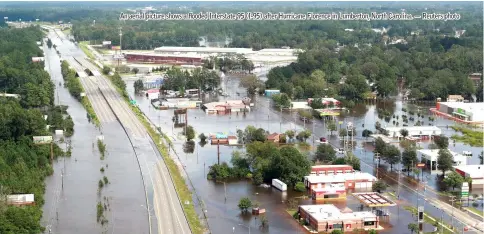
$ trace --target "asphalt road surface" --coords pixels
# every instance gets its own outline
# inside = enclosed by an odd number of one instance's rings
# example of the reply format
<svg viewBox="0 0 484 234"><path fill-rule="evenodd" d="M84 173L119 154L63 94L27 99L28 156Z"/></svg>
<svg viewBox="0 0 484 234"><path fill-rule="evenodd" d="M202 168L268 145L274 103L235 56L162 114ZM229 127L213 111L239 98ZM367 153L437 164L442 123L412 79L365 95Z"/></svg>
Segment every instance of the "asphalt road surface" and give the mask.
<svg viewBox="0 0 484 234"><path fill-rule="evenodd" d="M150 220L152 233L191 233L187 220L184 214L183 209L167 167L144 127L130 109L128 105L107 78L104 77L96 66L82 56L74 56L76 57L64 56L70 65L80 76L81 83L85 89L87 96L91 102L96 113L99 117L101 123L111 122L117 118L126 131L136 154L143 176L149 206L147 210ZM91 74L85 72L85 68L89 69Z"/></svg>

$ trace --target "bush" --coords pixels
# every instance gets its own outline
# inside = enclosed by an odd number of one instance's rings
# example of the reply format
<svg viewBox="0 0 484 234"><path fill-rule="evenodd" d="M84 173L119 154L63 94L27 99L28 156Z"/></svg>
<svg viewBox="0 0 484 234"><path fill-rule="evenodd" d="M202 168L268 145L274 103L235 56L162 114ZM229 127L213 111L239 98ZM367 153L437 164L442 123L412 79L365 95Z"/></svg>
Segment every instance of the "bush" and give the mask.
<svg viewBox="0 0 484 234"><path fill-rule="evenodd" d="M303 182L299 182L294 186L294 190L300 192L304 192L306 190L305 186Z"/></svg>
<svg viewBox="0 0 484 234"><path fill-rule="evenodd" d="M241 211L241 212L246 213L251 206L252 208L252 202L248 197L244 197L239 200L239 202L238 206Z"/></svg>

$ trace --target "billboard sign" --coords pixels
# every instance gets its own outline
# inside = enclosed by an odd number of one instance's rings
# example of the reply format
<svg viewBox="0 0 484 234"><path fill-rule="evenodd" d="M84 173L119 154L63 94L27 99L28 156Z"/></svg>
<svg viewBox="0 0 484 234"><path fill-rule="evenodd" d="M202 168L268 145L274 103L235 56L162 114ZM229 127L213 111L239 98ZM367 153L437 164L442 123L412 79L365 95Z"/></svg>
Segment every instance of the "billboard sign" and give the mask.
<svg viewBox="0 0 484 234"><path fill-rule="evenodd" d="M121 50L121 47L119 46L112 46L111 49L114 50Z"/></svg>
<svg viewBox="0 0 484 234"><path fill-rule="evenodd" d="M51 136L33 136L33 140L34 144L48 144L52 142L53 141L53 137Z"/></svg>

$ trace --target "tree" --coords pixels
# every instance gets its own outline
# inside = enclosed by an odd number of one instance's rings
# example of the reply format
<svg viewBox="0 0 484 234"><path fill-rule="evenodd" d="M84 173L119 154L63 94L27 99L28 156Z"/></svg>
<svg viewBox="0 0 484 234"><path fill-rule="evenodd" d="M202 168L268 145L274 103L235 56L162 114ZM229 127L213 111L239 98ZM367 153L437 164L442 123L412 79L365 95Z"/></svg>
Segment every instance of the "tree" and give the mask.
<svg viewBox="0 0 484 234"><path fill-rule="evenodd" d="M378 137L375 141L375 146L374 153L379 153L381 157L382 156L385 150L387 145L384 140L380 137Z"/></svg>
<svg viewBox="0 0 484 234"><path fill-rule="evenodd" d="M408 225L408 229L410 230L412 234L414 233L418 233L419 232L419 228L418 224L414 223L409 223Z"/></svg>
<svg viewBox="0 0 484 234"><path fill-rule="evenodd" d="M387 186L388 187L386 183L385 183L381 180L377 180L379 181L374 182L372 186L372 191L380 193L385 190L386 190Z"/></svg>
<svg viewBox="0 0 484 234"><path fill-rule="evenodd" d="M340 137L344 137L348 135L348 131L344 128L343 128L339 130L339 135Z"/></svg>
<svg viewBox="0 0 484 234"><path fill-rule="evenodd" d="M142 91L144 87L143 82L141 79L139 79L134 82L134 86L135 94L139 95L141 91Z"/></svg>
<svg viewBox="0 0 484 234"><path fill-rule="evenodd" d="M447 149L449 144L449 140L446 136L442 134L443 135L437 136L439 137L434 137L434 142L438 147L440 149Z"/></svg>
<svg viewBox="0 0 484 234"><path fill-rule="evenodd" d="M205 133L201 133L199 136L200 142L205 143L207 138L204 134Z"/></svg>
<svg viewBox="0 0 484 234"><path fill-rule="evenodd" d="M367 233L370 234L377 234L377 231L373 229L372 229Z"/></svg>
<svg viewBox="0 0 484 234"><path fill-rule="evenodd" d="M260 85L260 82L256 75L251 75L249 76L248 76L241 78L240 82L240 86L246 88L248 94L252 96L253 95L255 94L257 89Z"/></svg>
<svg viewBox="0 0 484 234"><path fill-rule="evenodd" d="M454 171L453 172L447 175L447 177L443 179L444 184L448 187L452 187L453 191L455 188L456 187L462 187L463 181L464 183L464 178L458 173Z"/></svg>
<svg viewBox="0 0 484 234"><path fill-rule="evenodd" d="M336 131L337 129L337 127L335 121L330 121L327 125L327 130L329 130L331 135L333 135L333 131Z"/></svg>
<svg viewBox="0 0 484 234"><path fill-rule="evenodd" d="M336 152L333 147L329 144L319 144L317 148L314 159L316 161L328 162L333 161L336 157Z"/></svg>
<svg viewBox="0 0 484 234"><path fill-rule="evenodd" d="M355 156L352 152L348 152L345 157L345 163L352 166L354 170L359 170L361 169L360 160L359 158Z"/></svg>
<svg viewBox="0 0 484 234"><path fill-rule="evenodd" d="M189 126L186 127L185 135L187 139L187 141L190 141L195 138L195 131L193 127L189 125Z"/></svg>
<svg viewBox="0 0 484 234"><path fill-rule="evenodd" d="M132 71L135 75L136 74L139 72L139 69L137 68L133 68Z"/></svg>
<svg viewBox="0 0 484 234"><path fill-rule="evenodd" d="M446 174L445 173L445 171L452 169L453 163L453 156L448 149L440 149L438 153L437 163L438 169L442 171L442 175Z"/></svg>
<svg viewBox="0 0 484 234"><path fill-rule="evenodd" d="M362 137L368 138L369 137L373 134L373 132L367 129L364 129L362 132Z"/></svg>
<svg viewBox="0 0 484 234"><path fill-rule="evenodd" d="M280 93L282 94L276 94L272 95L272 99L275 105L280 108L289 108L291 103L288 95L284 93Z"/></svg>
<svg viewBox="0 0 484 234"><path fill-rule="evenodd" d="M51 49L51 48L53 44L50 38L48 38L47 43L48 48Z"/></svg>
<svg viewBox="0 0 484 234"><path fill-rule="evenodd" d="M264 215L263 214L260 218L260 226L261 228L265 228L268 227L269 223L269 222L266 216Z"/></svg>
<svg viewBox="0 0 484 234"><path fill-rule="evenodd" d="M343 231L339 230L334 230L330 233L333 234L343 234Z"/></svg>
<svg viewBox="0 0 484 234"><path fill-rule="evenodd" d="M287 130L285 133L286 136L290 138L289 139L293 140L292 139L294 138L295 134L296 133L292 130Z"/></svg>
<svg viewBox="0 0 484 234"><path fill-rule="evenodd" d="M102 69L102 73L105 75L109 75L110 71L111 73L111 68L108 66L104 65Z"/></svg>
<svg viewBox="0 0 484 234"><path fill-rule="evenodd" d="M303 192L307 189L306 188L303 182L297 182L295 186L294 185L294 190L299 192Z"/></svg>
<svg viewBox="0 0 484 234"><path fill-rule="evenodd" d="M244 197L239 200L238 208L241 210L242 213L246 213L251 206L252 208L252 202L248 197Z"/></svg>
<svg viewBox="0 0 484 234"><path fill-rule="evenodd" d="M414 164L418 162L417 153L415 149L416 148L407 148L409 149L405 149L402 153L402 162L403 166L407 168L407 175L409 175L411 167L412 169L414 165Z"/></svg>
<svg viewBox="0 0 484 234"><path fill-rule="evenodd" d="M384 151L383 155L383 159L388 163L390 164L392 171L393 165L400 162L400 151L396 146L392 145L387 145L387 146Z"/></svg>
<svg viewBox="0 0 484 234"><path fill-rule="evenodd" d="M404 139L405 138L407 137L409 133L407 129L402 129L401 128L400 133Z"/></svg>
<svg viewBox="0 0 484 234"><path fill-rule="evenodd" d="M299 132L296 138L300 140L301 142L305 142L311 135L311 132L308 130L304 130L300 132Z"/></svg>

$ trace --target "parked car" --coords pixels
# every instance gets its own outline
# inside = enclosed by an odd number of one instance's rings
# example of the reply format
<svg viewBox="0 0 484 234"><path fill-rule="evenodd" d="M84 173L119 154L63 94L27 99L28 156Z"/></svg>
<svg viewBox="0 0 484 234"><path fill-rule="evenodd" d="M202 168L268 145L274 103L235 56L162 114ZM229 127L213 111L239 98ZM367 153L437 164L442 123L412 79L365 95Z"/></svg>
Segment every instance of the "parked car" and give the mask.
<svg viewBox="0 0 484 234"><path fill-rule="evenodd" d="M325 137L321 137L320 139L320 143L323 144L327 144L328 142L326 138Z"/></svg>
<svg viewBox="0 0 484 234"><path fill-rule="evenodd" d="M346 154L346 151L342 148L338 148L337 151L337 153L342 154Z"/></svg>

